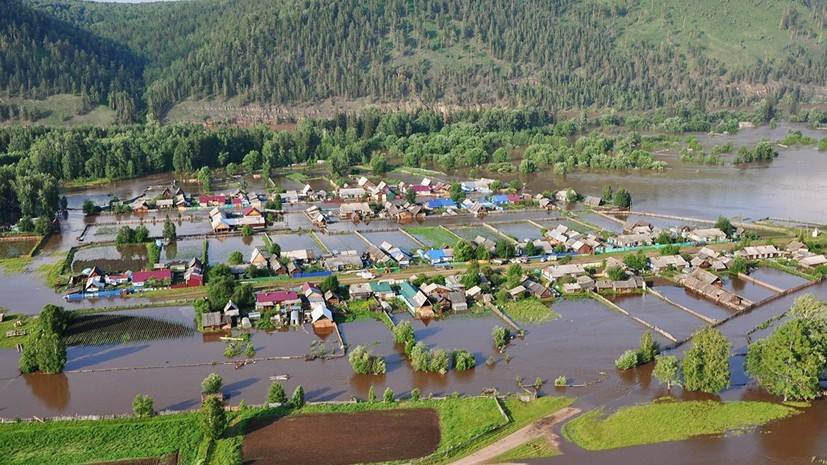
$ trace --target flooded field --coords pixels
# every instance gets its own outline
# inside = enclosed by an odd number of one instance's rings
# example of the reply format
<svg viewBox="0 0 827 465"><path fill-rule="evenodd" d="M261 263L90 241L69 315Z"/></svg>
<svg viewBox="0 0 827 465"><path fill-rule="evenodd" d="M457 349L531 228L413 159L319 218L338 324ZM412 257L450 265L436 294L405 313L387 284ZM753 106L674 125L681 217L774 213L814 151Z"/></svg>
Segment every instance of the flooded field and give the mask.
<svg viewBox="0 0 827 465"><path fill-rule="evenodd" d="M287 251L303 249L312 250L317 255L322 254L322 250L318 243L311 234L307 233L299 234L269 234L271 241L278 244L283 252Z"/></svg>
<svg viewBox="0 0 827 465"><path fill-rule="evenodd" d="M72 264L72 271L78 273L87 268L97 266L109 273L116 273L128 271L128 270L135 271L145 268L147 261L147 249L145 244L125 244L127 245L115 246L87 247L79 250L75 253L74 260Z"/></svg>
<svg viewBox="0 0 827 465"><path fill-rule="evenodd" d="M724 279L724 287L729 290L756 303L761 301L776 294L776 292L766 287L761 286L755 283L736 277Z"/></svg>
<svg viewBox="0 0 827 465"><path fill-rule="evenodd" d="M398 247L404 251L410 254L414 253L417 250L422 248L422 246L418 244L407 236L397 231L390 231L388 232L365 232L361 234L370 241L370 242L378 247L382 242L386 241Z"/></svg>
<svg viewBox="0 0 827 465"><path fill-rule="evenodd" d="M194 258L198 258L200 260L203 254L205 239L185 239L183 240L177 240L163 246L161 256L161 261L165 262L174 261L182 262L183 261L188 261Z"/></svg>
<svg viewBox="0 0 827 465"><path fill-rule="evenodd" d="M235 251L241 252L245 260L249 260L252 253L253 247L259 247L263 249L265 242L261 235L247 237L239 236L235 236L213 237L209 239L208 252L208 260L210 264L226 263L230 255Z"/></svg>
<svg viewBox="0 0 827 465"><path fill-rule="evenodd" d="M639 295L617 296L612 299L616 304L633 315L673 335L678 341L686 338L706 324L703 320L650 294Z"/></svg>
<svg viewBox="0 0 827 465"><path fill-rule="evenodd" d="M807 280L801 277L772 268L763 267L751 271L749 276L756 279L782 289L790 289L804 284L808 282Z"/></svg>
<svg viewBox="0 0 827 465"><path fill-rule="evenodd" d="M467 227L452 227L450 231L467 240L472 240L479 236L495 241L502 240L503 237L491 230L482 226L471 226Z"/></svg>
<svg viewBox="0 0 827 465"><path fill-rule="evenodd" d="M603 230L618 234L623 234L623 226L622 224L595 213L587 212L578 212L578 216L582 221L595 226Z"/></svg>
<svg viewBox="0 0 827 465"><path fill-rule="evenodd" d="M29 254L38 241L38 238L24 238L26 239L4 240L0 241L0 259L16 257Z"/></svg>
<svg viewBox="0 0 827 465"><path fill-rule="evenodd" d="M318 234L320 239L332 253L354 250L361 254L367 250L368 246L366 242L354 234Z"/></svg>
<svg viewBox="0 0 827 465"><path fill-rule="evenodd" d="M733 315L733 311L709 301L698 295L690 292L682 287L675 285L660 285L656 287L656 291L676 303L684 306L707 317L718 320L723 320Z"/></svg>
<svg viewBox="0 0 827 465"><path fill-rule="evenodd" d="M496 223L492 225L502 233L506 234L519 241L526 240L533 240L541 238L541 229L528 222L516 222L514 223Z"/></svg>

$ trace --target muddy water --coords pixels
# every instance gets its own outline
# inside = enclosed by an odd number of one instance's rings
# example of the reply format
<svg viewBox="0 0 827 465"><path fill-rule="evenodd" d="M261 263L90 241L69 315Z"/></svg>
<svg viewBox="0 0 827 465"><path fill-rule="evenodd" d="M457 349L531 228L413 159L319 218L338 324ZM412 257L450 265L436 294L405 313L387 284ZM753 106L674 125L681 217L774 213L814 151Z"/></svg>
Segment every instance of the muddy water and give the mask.
<svg viewBox="0 0 827 465"><path fill-rule="evenodd" d="M736 277L732 278L724 279L724 287L729 290L756 303L761 301L776 294L773 290L755 283Z"/></svg>
<svg viewBox="0 0 827 465"><path fill-rule="evenodd" d="M147 247L143 244L126 244L128 245L95 247L85 248L76 252L72 266L72 271L78 273L87 268L97 266L108 273L117 273L129 270L135 271L145 268L147 261Z"/></svg>
<svg viewBox="0 0 827 465"><path fill-rule="evenodd" d="M279 244L282 251L286 252L287 251L303 249L312 250L317 256L322 253L322 249L312 235L308 233L302 234L270 234L270 237L273 242Z"/></svg>
<svg viewBox="0 0 827 465"><path fill-rule="evenodd" d="M657 292L669 299L692 310L710 318L718 320L723 320L733 315L734 312L713 303L699 296L688 291L682 287L678 286L669 286L665 285L656 287Z"/></svg>
<svg viewBox="0 0 827 465"><path fill-rule="evenodd" d="M29 253L37 242L37 239L31 238L33 239L8 240L0 241L0 259L18 257Z"/></svg>
<svg viewBox="0 0 827 465"><path fill-rule="evenodd" d="M801 277L771 268L760 268L750 272L750 276L756 279L782 289L789 289L806 283L808 281Z"/></svg>
<svg viewBox="0 0 827 465"><path fill-rule="evenodd" d="M208 252L208 260L210 264L226 263L229 257L233 252L237 251L241 252L245 261L249 260L251 256L253 248L258 247L264 250L264 241L263 236L256 235L247 237L239 236L216 237L209 239ZM285 251L291 249L284 249Z"/></svg>
<svg viewBox="0 0 827 465"><path fill-rule="evenodd" d="M364 253L368 247L364 241L354 234L319 234L320 239L331 252L341 252L354 250L358 253Z"/></svg>
<svg viewBox="0 0 827 465"><path fill-rule="evenodd" d="M492 223L491 225L500 231L500 232L510 236L518 240L534 240L540 238L541 234L540 235L541 229L527 222L516 222L514 223Z"/></svg>
<svg viewBox="0 0 827 465"><path fill-rule="evenodd" d="M618 296L612 299L620 307L628 311L633 315L673 335L676 339L681 340L689 336L706 324L703 320L660 299L653 294Z"/></svg>

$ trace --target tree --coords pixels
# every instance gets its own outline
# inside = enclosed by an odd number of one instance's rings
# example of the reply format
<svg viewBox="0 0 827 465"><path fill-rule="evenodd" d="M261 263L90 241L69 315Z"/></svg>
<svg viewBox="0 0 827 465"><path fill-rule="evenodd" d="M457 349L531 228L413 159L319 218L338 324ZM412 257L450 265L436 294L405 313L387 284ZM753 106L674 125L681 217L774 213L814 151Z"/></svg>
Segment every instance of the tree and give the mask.
<svg viewBox="0 0 827 465"><path fill-rule="evenodd" d="M466 262L475 258L475 246L468 241L464 240L458 240L454 248L454 260L458 262Z"/></svg>
<svg viewBox="0 0 827 465"><path fill-rule="evenodd" d="M145 225L139 225L134 231L133 239L135 243L142 243L147 241L149 237L149 232Z"/></svg>
<svg viewBox="0 0 827 465"><path fill-rule="evenodd" d="M386 387L386 388L383 393L383 399L384 403L393 403L395 398L394 392L390 387Z"/></svg>
<svg viewBox="0 0 827 465"><path fill-rule="evenodd" d="M507 259L511 258L515 256L515 247L511 242L504 239L501 239L496 242L495 252L496 256L503 259Z"/></svg>
<svg viewBox="0 0 827 465"><path fill-rule="evenodd" d="M203 394L218 394L222 390L223 386L223 381L222 377L215 373L211 373L206 377L202 381L201 385Z"/></svg>
<svg viewBox="0 0 827 465"><path fill-rule="evenodd" d="M636 252L638 253L633 254L629 254L624 257L623 261L626 266L633 270L637 272L643 271L646 267L648 263L648 257L641 251Z"/></svg>
<svg viewBox="0 0 827 465"><path fill-rule="evenodd" d="M507 345L511 338L510 331L506 328L499 326L495 326L492 331L492 338L494 342L495 347L500 351Z"/></svg>
<svg viewBox="0 0 827 465"><path fill-rule="evenodd" d="M464 371L472 369L476 366L476 360L473 354L472 354L466 350L458 350L453 352L453 366L456 371Z"/></svg>
<svg viewBox="0 0 827 465"><path fill-rule="evenodd" d="M462 188L460 183L455 182L451 184L449 191L450 197L454 202L458 203L462 201L465 197L465 193Z"/></svg>
<svg viewBox="0 0 827 465"><path fill-rule="evenodd" d="M730 376L729 358L731 346L728 340L716 329L708 327L695 333L692 338L692 346L686 353L682 363L682 369L684 376L684 388L690 391L700 391L710 393L717 393L729 386Z"/></svg>
<svg viewBox="0 0 827 465"><path fill-rule="evenodd" d="M658 355L656 358L656 364L652 374L658 381L667 386L667 390L671 391L671 386L680 384L680 367L677 357L672 355Z"/></svg>
<svg viewBox="0 0 827 465"><path fill-rule="evenodd" d="M613 189L611 185L606 185L603 189L601 198L603 202L608 204L613 203L614 199L614 193Z"/></svg>
<svg viewBox="0 0 827 465"><path fill-rule="evenodd" d="M242 164L245 170L249 173L253 172L260 167L261 163L261 154L256 150L252 150L243 157Z"/></svg>
<svg viewBox="0 0 827 465"><path fill-rule="evenodd" d="M725 233L727 237L731 237L735 231L735 229L731 222L729 218L723 216L719 216L714 226L715 228L719 229Z"/></svg>
<svg viewBox="0 0 827 465"><path fill-rule="evenodd" d="M22 373L31 373L37 371L49 374L62 373L67 360L66 345L62 336L67 326L70 315L60 307L50 304L43 307L37 326L27 338L23 346L23 351L19 363L19 367Z"/></svg>
<svg viewBox="0 0 827 465"><path fill-rule="evenodd" d="M375 375L384 374L386 371L386 366L384 358L372 354L368 349L361 345L357 345L348 355L348 359L354 372L358 374L366 374Z"/></svg>
<svg viewBox="0 0 827 465"><path fill-rule="evenodd" d="M824 302L817 299L810 294L809 294L796 298L788 314L793 317L805 319L816 319L827 320L827 303Z"/></svg>
<svg viewBox="0 0 827 465"><path fill-rule="evenodd" d="M236 289L236 280L230 276L220 276L213 278L211 272L207 288L207 297L209 304L209 308L213 310L218 310L224 307L229 299L231 299Z"/></svg>
<svg viewBox="0 0 827 465"><path fill-rule="evenodd" d="M615 365L618 369L622 370L626 370L634 368L639 365L640 361L639 358L639 354L637 350L628 349L621 354L615 361Z"/></svg>
<svg viewBox="0 0 827 465"><path fill-rule="evenodd" d="M53 225L49 218L42 216L35 219L34 230L38 235L45 235L51 232Z"/></svg>
<svg viewBox="0 0 827 465"><path fill-rule="evenodd" d="M827 367L827 326L823 320L793 319L775 330L768 338L755 342L749 346L746 362L746 372L771 394L783 396L784 400L810 400L821 396L820 376Z"/></svg>
<svg viewBox="0 0 827 465"><path fill-rule="evenodd" d="M291 406L295 409L299 409L303 407L305 403L304 392L302 385L298 385L295 389L291 397Z"/></svg>
<svg viewBox="0 0 827 465"><path fill-rule="evenodd" d="M609 279L614 281L618 281L626 279L627 275L626 274L622 267L616 265L606 268L606 274Z"/></svg>
<svg viewBox="0 0 827 465"><path fill-rule="evenodd" d="M530 174L538 172L538 167L536 163L531 158L525 158L520 162L519 169L520 173L525 174Z"/></svg>
<svg viewBox="0 0 827 465"><path fill-rule="evenodd" d="M642 365L648 363L654 360L659 350L658 344L653 339L651 331L647 330L641 335L639 349L639 361Z"/></svg>
<svg viewBox="0 0 827 465"><path fill-rule="evenodd" d="M416 192L410 185L405 192L405 198L407 202L412 204L416 203Z"/></svg>
<svg viewBox="0 0 827 465"><path fill-rule="evenodd" d="M154 407L154 403L153 399L149 396L140 394L137 394L134 399L132 405L133 413L136 417L141 418L145 418L150 417L155 415Z"/></svg>
<svg viewBox="0 0 827 465"><path fill-rule="evenodd" d="M93 201L89 199L85 199L83 203L82 210L85 216L86 215L91 215L97 212L97 207Z"/></svg>
<svg viewBox="0 0 827 465"><path fill-rule="evenodd" d="M243 238L244 237L251 237L254 231L250 225L244 225L241 230Z"/></svg>
<svg viewBox="0 0 827 465"><path fill-rule="evenodd" d="M231 265L239 265L243 263L244 262L244 258L241 252L239 251L234 251L232 252L231 252L228 258L227 263Z"/></svg>
<svg viewBox="0 0 827 465"><path fill-rule="evenodd" d="M202 190L204 192L210 192L212 189L212 176L209 167L204 166L199 169L196 177L201 184Z"/></svg>
<svg viewBox="0 0 827 465"><path fill-rule="evenodd" d="M628 208L632 206L632 195L625 189L621 187L614 193L614 197L612 201L618 208Z"/></svg>
<svg viewBox="0 0 827 465"><path fill-rule="evenodd" d="M217 397L208 397L203 403L201 409L201 415L202 429L206 437L215 440L219 439L224 433L228 424L226 413L222 401Z"/></svg>
<svg viewBox="0 0 827 465"><path fill-rule="evenodd" d="M377 399L377 397L375 387L373 384L371 384L368 391L368 402L371 403L375 403Z"/></svg>
<svg viewBox="0 0 827 465"><path fill-rule="evenodd" d="M463 285L466 289L469 289L480 284L481 280L480 275L480 268L478 262L474 261L467 268L465 273L461 276L461 281Z"/></svg>
<svg viewBox="0 0 827 465"><path fill-rule="evenodd" d="M410 392L410 400L415 402L419 400L421 395L420 390L417 388L413 388Z"/></svg>
<svg viewBox="0 0 827 465"><path fill-rule="evenodd" d="M370 162L370 166L372 171L375 175L382 175L388 171L388 164L386 160L384 155L380 154L372 158Z"/></svg>
<svg viewBox="0 0 827 465"><path fill-rule="evenodd" d="M320 284L320 290L324 293L330 291L336 293L338 293L340 289L340 285L337 276L332 274L332 275L326 277Z"/></svg>
<svg viewBox="0 0 827 465"><path fill-rule="evenodd" d="M133 230L128 226L122 226L118 231L115 241L117 245L127 244L135 242L135 235Z"/></svg>
<svg viewBox="0 0 827 465"><path fill-rule="evenodd" d="M274 242L272 243L271 243L268 249L268 250L271 254L277 258L280 258L281 254L281 249L280 245Z"/></svg>
<svg viewBox="0 0 827 465"><path fill-rule="evenodd" d="M269 388L268 393L267 399L268 403L275 404L284 404L287 400L285 390L281 384L277 382L272 382Z"/></svg>
<svg viewBox="0 0 827 465"><path fill-rule="evenodd" d="M170 242L176 240L177 236L175 224L170 220L169 216L167 216L164 223L163 230L163 237L166 241Z"/></svg>

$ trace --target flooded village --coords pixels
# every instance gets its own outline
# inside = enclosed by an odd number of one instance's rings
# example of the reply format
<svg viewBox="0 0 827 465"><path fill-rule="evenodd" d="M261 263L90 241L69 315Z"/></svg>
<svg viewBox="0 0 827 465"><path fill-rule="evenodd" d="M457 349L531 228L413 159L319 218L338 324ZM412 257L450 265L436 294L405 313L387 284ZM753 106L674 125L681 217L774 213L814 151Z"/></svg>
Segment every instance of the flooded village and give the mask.
<svg viewBox="0 0 827 465"><path fill-rule="evenodd" d="M827 157L812 148L790 149L770 165L746 168L686 165L667 152L670 170L662 173L584 171L565 175L503 176L416 170L355 174L336 184L315 166L296 167L279 176L237 175L216 179L207 193L197 180L155 175L98 186L64 189L68 204L58 231L43 239L35 236L0 242L0 253L6 260L28 255L30 261L16 273L0 268L3 313L5 343L0 353L0 418L125 414L138 392L153 397L157 410L186 411L201 405L199 381L212 372L222 375L228 405L262 402L273 379L291 389L302 384L310 401L345 401L388 386L401 395L414 391L436 395L521 392L514 379L546 379L543 392L574 397L580 409L615 408L658 399L670 393L652 379L651 366L617 370L614 361L648 331L665 354L683 354L692 335L704 327L717 327L733 344L731 387L718 396L678 391L679 399L777 400L750 383L742 365L748 343L782 323L794 300L806 294L827 300L822 274L827 261L823 250L804 244L824 241ZM741 434L596 452L562 441L562 454L547 463L620 463L670 454L672 463L782 460L786 463L809 463L812 457L827 454L826 408L817 400L799 414ZM68 349L64 373L19 375L18 361L29 321L50 303L78 314L67 329ZM394 338L399 325L411 325L414 339L432 350L467 351L473 356L474 368L440 373L414 369L410 357ZM357 345L384 359L384 374L355 374L347 356ZM495 327L510 333L507 349L491 343ZM763 139L772 129L742 130L736 137ZM703 136L716 143L731 136Z"/></svg>

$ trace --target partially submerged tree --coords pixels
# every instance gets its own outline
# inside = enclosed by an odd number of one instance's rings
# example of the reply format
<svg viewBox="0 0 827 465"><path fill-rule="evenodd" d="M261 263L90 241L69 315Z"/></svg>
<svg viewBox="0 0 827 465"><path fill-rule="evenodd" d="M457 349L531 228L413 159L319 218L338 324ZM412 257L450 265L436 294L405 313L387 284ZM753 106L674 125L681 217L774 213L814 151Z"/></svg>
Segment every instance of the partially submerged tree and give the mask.
<svg viewBox="0 0 827 465"><path fill-rule="evenodd" d="M652 374L658 381L667 386L667 390L671 391L671 386L680 384L680 366L676 356L668 355L660 355L656 357L656 364Z"/></svg>
<svg viewBox="0 0 827 465"><path fill-rule="evenodd" d="M717 330L709 326L693 334L692 341L692 346L686 353L682 363L682 369L684 376L684 386L687 391L700 391L710 393L717 393L729 386L730 376L729 358L732 344Z"/></svg>
<svg viewBox="0 0 827 465"><path fill-rule="evenodd" d="M139 418L143 418L150 417L155 415L154 407L154 403L153 399L149 396L140 394L137 394L134 399L132 405L133 412L135 416Z"/></svg>

